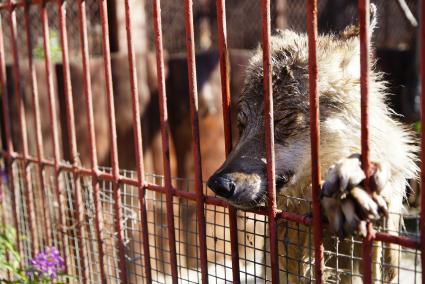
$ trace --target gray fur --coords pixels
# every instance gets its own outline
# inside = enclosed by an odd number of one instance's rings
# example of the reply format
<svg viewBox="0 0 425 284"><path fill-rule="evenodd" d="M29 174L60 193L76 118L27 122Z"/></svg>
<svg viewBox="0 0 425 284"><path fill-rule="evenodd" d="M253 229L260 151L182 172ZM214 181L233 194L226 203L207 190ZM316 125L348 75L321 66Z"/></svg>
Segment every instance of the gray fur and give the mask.
<svg viewBox="0 0 425 284"><path fill-rule="evenodd" d="M272 77L275 133L276 176L289 178L286 184L277 189L279 207L302 214L310 213L311 209L309 205L288 205L287 196L310 199L311 166L310 147L308 73L308 40L306 35L297 33L290 30L284 30L271 37ZM339 35L320 35L317 40L318 88L319 93L321 138L320 143L320 161L322 169L327 169L339 161L345 163L344 159L354 153L360 153L360 58L358 28L351 26ZM417 177L416 151L414 135L397 121L393 112L386 104L387 89L381 74L375 70L373 63L370 72L369 102L370 156L372 161L377 161L390 173L377 178L385 187L374 193L379 199L358 197L350 199L348 203L344 200L329 203L339 212L352 212L353 201L361 205L363 201L374 212L383 199L390 212L400 214L408 179ZM267 184L265 156L263 110L263 82L262 51L259 47L251 59L246 74L245 86L238 104L238 125L240 132L240 139L234 150L215 175L237 180L234 195L226 199L232 204L242 208L265 205ZM351 222L344 224L339 218L337 227L342 227L354 229L360 218L352 215L345 218ZM386 228L396 231L400 229L397 215L386 220ZM396 266L398 259L397 253L387 250L385 254L386 261ZM395 276L394 269L384 269L384 275L374 275L390 280ZM353 173L337 171L338 176L349 175ZM345 202L349 207L337 209ZM376 18L372 18L371 24L376 25ZM303 257L307 257L308 251L304 250ZM327 171L322 171L323 179Z"/></svg>

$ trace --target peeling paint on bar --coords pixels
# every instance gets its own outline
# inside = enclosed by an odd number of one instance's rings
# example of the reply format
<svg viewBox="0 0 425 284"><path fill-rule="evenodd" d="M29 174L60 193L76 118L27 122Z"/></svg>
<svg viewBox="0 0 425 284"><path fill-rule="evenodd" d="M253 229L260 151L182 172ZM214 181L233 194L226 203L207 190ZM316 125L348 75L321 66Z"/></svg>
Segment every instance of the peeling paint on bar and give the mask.
<svg viewBox="0 0 425 284"><path fill-rule="evenodd" d="M230 86L230 68L227 36L225 0L217 0L216 3L217 9L218 43L220 58L220 71L222 95L222 104L224 131L225 143L225 156L228 156L232 149L232 137L231 118L230 109L231 105ZM240 275L238 239L237 226L237 212L236 207L228 206L229 227L230 233L231 256L232 260L232 276L233 283L240 283Z"/></svg>
<svg viewBox="0 0 425 284"><path fill-rule="evenodd" d="M100 277L101 283L106 284L107 280L105 270L105 255L103 243L104 236L103 233L103 225L102 206L100 198L100 192L98 178L98 167L95 132L94 126L93 101L91 87L91 80L89 66L89 54L87 30L86 11L85 6L86 2L83 0L79 0L78 7L80 30L81 53L82 57L84 93L85 101L87 125L89 141L91 166L92 166L91 170L84 171L92 177L93 196L95 211L95 225L97 244Z"/></svg>
<svg viewBox="0 0 425 284"><path fill-rule="evenodd" d="M38 236L35 222L34 201L32 192L30 191L28 165L27 158L29 154L28 149L28 143L26 118L24 102L20 92L21 86L20 82L19 57L17 47L17 33L18 33L16 25L16 11L11 8L8 14L12 45L13 65L13 73L14 93L17 103L18 120L22 152L24 158L22 164L24 193L28 208L28 212L29 234L32 241L30 245L32 254L35 255L38 250ZM7 1L11 4L11 0Z"/></svg>
<svg viewBox="0 0 425 284"><path fill-rule="evenodd" d="M163 163L165 179L165 186L167 217L168 240L169 240L172 280L174 284L178 284L178 278L175 233L174 218L173 199L174 191L171 180L170 157L169 135L167 101L165 85L164 53L163 51L162 36L161 11L160 0L153 0L154 32L154 39L155 45L158 80L159 106L161 130Z"/></svg>
<svg viewBox="0 0 425 284"><path fill-rule="evenodd" d="M369 112L368 104L369 86L369 70L370 66L369 57L369 40L370 5L369 0L359 0L358 4L360 33L360 60L361 72L360 76L361 90L361 147L362 165L366 178L364 183L366 191L369 191L369 128L368 124L369 118L368 114ZM368 231L366 236L363 240L363 282L366 284L372 283L372 260L373 230L372 223L369 222L367 226Z"/></svg>
<svg viewBox="0 0 425 284"><path fill-rule="evenodd" d="M309 60L309 84L310 106L310 126L311 148L311 161L312 189L313 215L313 227L315 262L315 279L316 283L323 283L324 253L322 238L323 231L321 219L320 190L320 178L321 180L319 154L320 146L319 101L317 85L318 76L316 51L317 47L317 0L308 0L307 5L307 28L308 38Z"/></svg>
<svg viewBox="0 0 425 284"><path fill-rule="evenodd" d="M80 177L78 173L78 167L80 163L78 156L77 142L75 126L74 111L69 61L68 43L66 25L66 13L64 0L57 0L57 5L58 11L60 39L62 51L62 62L63 70L64 90L66 109L66 116L68 131L70 154L73 167L72 173L73 179L73 184L75 192L75 218L78 224L84 224L84 211L82 194L81 189ZM78 226L77 230L78 246L80 262L80 266L82 278L81 279L82 283L88 283L89 277L88 272L88 268L86 260L87 253L86 252L86 247L83 242L84 238L84 230L85 226Z"/></svg>
<svg viewBox="0 0 425 284"><path fill-rule="evenodd" d="M195 176L195 187L197 211L198 232L200 255L200 261L202 277L202 283L208 283L207 251L206 242L206 226L203 188L200 143L199 121L198 112L198 103L197 80L196 73L195 50L195 41L193 23L193 5L192 0L185 0L185 21L187 53L189 88L189 95L191 119L193 156Z"/></svg>
<svg viewBox="0 0 425 284"><path fill-rule="evenodd" d="M137 82L137 71L135 65L135 55L133 43L132 17L130 0L125 0L125 20L127 35L127 44L130 79L130 85L132 101L133 123L134 140L136 157L137 185L138 190L141 219L142 230L145 277L147 283L151 283L152 281L150 258L149 237L147 219L147 213L145 201L145 195L146 191L144 185L145 184L144 177L143 153L142 144L142 133L140 117L139 100L139 96Z"/></svg>
<svg viewBox="0 0 425 284"><path fill-rule="evenodd" d="M107 4L106 0L99 0L100 14L101 20L102 36L103 59L105 78L108 120L109 128L109 137L111 144L111 158L112 174L113 178L112 185L114 204L115 232L117 235L117 243L119 255L119 263L120 275L118 275L121 284L127 283L127 276L126 263L125 248L124 233L122 228L121 193L119 182L119 169L118 154L117 137L115 111L112 80L111 59L109 40L109 34L108 17Z"/></svg>
<svg viewBox="0 0 425 284"><path fill-rule="evenodd" d="M276 212L277 214L276 201L275 165L274 140L274 128L273 109L272 66L270 50L271 46L270 40L271 36L270 0L261 0L262 33L263 61L264 83L264 117L265 137L266 153L267 167L268 213L270 249L270 260L272 272L272 283L276 284L279 283L279 263L278 254L277 231Z"/></svg>

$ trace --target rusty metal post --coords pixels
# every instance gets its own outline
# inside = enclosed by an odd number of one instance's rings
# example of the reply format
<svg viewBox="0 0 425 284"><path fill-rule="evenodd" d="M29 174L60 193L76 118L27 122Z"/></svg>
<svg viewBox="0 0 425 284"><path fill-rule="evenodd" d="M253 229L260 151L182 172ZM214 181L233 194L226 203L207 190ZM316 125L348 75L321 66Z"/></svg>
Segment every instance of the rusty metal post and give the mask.
<svg viewBox="0 0 425 284"><path fill-rule="evenodd" d="M218 43L220 58L220 67L221 83L222 99L223 121L224 126L225 150L226 157L229 155L232 149L231 109L230 82L230 68L228 47L227 38L227 33L225 9L225 0L217 0L216 3L217 9ZM232 279L234 283L240 283L239 252L237 225L237 210L232 206L228 206L229 216L230 241L231 247L232 269Z"/></svg>
<svg viewBox="0 0 425 284"><path fill-rule="evenodd" d="M360 76L361 86L361 144L362 166L366 176L365 183L365 189L369 192L369 127L368 106L369 84L369 71L370 67L369 52L370 39L369 35L370 9L370 5L369 0L360 0L358 5L359 11L360 39L360 60L361 72ZM369 231L363 241L363 282L367 284L372 283L372 257L373 231L372 224L369 222L367 226Z"/></svg>
<svg viewBox="0 0 425 284"><path fill-rule="evenodd" d="M192 138L193 154L195 173L195 183L197 211L198 230L200 255L200 260L202 276L202 283L208 283L207 251L206 242L206 223L204 211L204 201L202 173L199 126L198 107L198 99L195 54L195 43L193 21L193 4L192 0L185 0L185 18L186 40L188 71L189 85L190 107L192 130Z"/></svg>
<svg viewBox="0 0 425 284"><path fill-rule="evenodd" d="M25 196L28 208L28 212L29 234L32 241L30 245L32 254L35 254L38 250L38 240L37 227L35 223L34 201L32 191L30 188L29 183L30 178L29 175L28 163L27 159L29 155L28 148L28 143L26 119L25 108L23 99L21 95L21 82L19 66L19 60L17 42L16 17L14 8L12 4L11 0L8 0L9 5L9 21L11 36L12 47L13 63L14 94L17 100L18 110L18 120L20 131L21 144L23 156L23 165L22 169L23 173L23 180Z"/></svg>
<svg viewBox="0 0 425 284"><path fill-rule="evenodd" d="M75 192L75 221L77 224L77 229L78 247L81 273L82 277L81 279L82 283L88 283L89 278L86 260L87 255L84 242L84 210L80 178L78 171L80 164L77 147L74 115L74 111L70 73L68 44L66 24L66 12L64 0L57 0L58 11L60 36L62 52L63 77L64 83L64 89L66 109L67 126L69 135L68 135L70 142L69 144L70 148L71 160L73 164L73 168L72 172L73 176L73 184Z"/></svg>
<svg viewBox="0 0 425 284"><path fill-rule="evenodd" d="M105 254L103 244L104 235L103 233L103 229L102 206L100 196L100 190L98 180L98 164L97 155L96 140L94 124L93 103L91 84L90 68L87 26L85 0L79 0L78 4L78 8L80 31L80 38L83 72L83 79L87 124L88 128L91 166L90 174L92 179L93 196L95 211L95 225L99 263L99 270L101 283L106 284L107 282L105 267Z"/></svg>
<svg viewBox="0 0 425 284"><path fill-rule="evenodd" d="M323 261L324 253L324 249L322 241L322 226L321 217L320 194L320 178L321 180L319 153L320 149L319 96L317 86L318 75L317 66L317 57L316 53L317 45L317 0L308 0L307 5L307 21L309 65L309 83L310 105L310 126L311 148L311 165L312 187L313 217L314 253L315 251L315 277L316 283L323 283L323 269L324 265Z"/></svg>
<svg viewBox="0 0 425 284"><path fill-rule="evenodd" d="M30 80L32 95L33 104L34 120L34 127L36 134L36 138L37 158L39 162L38 168L38 172L40 185L40 189L43 196L42 201L42 205L45 210L43 210L44 218L44 223L45 229L44 231L47 245L52 245L52 236L50 220L50 216L49 207L45 204L48 202L48 198L47 193L45 189L44 168L40 163L44 158L43 143L41 128L40 110L39 103L39 99L36 74L33 62L31 35L30 27L31 27L29 11L30 9L30 4L27 2L24 8L25 26L27 43L28 61L28 65L30 76Z"/></svg>
<svg viewBox="0 0 425 284"><path fill-rule="evenodd" d="M158 80L158 84L160 120L161 127L162 145L163 162L165 178L166 199L168 234L169 245L170 249L170 254L172 277L173 284L178 284L177 258L176 253L176 245L174 219L173 200L174 190L171 181L170 156L168 120L167 100L166 96L164 63L162 37L161 11L160 0L153 0L153 7L154 29L154 41L155 45Z"/></svg>
<svg viewBox="0 0 425 284"><path fill-rule="evenodd" d="M114 203L115 230L117 235L118 240L119 262L119 266L121 274L119 277L122 284L127 283L126 259L125 250L124 234L121 221L122 221L121 202L121 193L119 181L119 168L118 153L117 140L116 125L115 112L112 80L111 59L109 41L109 36L108 17L107 4L106 0L99 0L102 31L102 40L104 67L107 102L108 107L107 108L109 128L109 132L111 144L111 162L113 179L112 183Z"/></svg>
<svg viewBox="0 0 425 284"><path fill-rule="evenodd" d="M141 219L142 231L145 275L147 284L152 282L150 258L149 239L145 193L146 193L144 172L143 157L142 138L139 99L137 80L137 72L135 64L135 55L133 41L132 16L130 0L125 0L125 19L127 35L127 43L131 93L132 101L133 123L134 140L136 157L137 183L139 194L139 200Z"/></svg>
<svg viewBox="0 0 425 284"><path fill-rule="evenodd" d="M50 127L53 151L54 169L55 176L54 181L55 190L57 198L59 215L59 230L61 231L60 238L61 246L63 250L64 254L65 268L68 264L68 257L69 246L68 239L66 235L66 218L64 210L64 203L62 193L62 188L60 182L60 166L59 168L60 153L57 120L55 93L53 82L53 75L51 71L51 66L49 35L48 17L45 0L41 4L40 8L43 36L43 44L44 54L45 70L49 110L50 122Z"/></svg>
<svg viewBox="0 0 425 284"><path fill-rule="evenodd" d="M278 252L277 231L276 212L277 214L276 201L275 166L274 137L273 101L272 74L272 64L270 51L271 47L270 39L271 37L270 0L261 0L262 31L263 63L264 107L265 146L266 148L267 172L268 206L268 214L270 246L270 251L272 275L272 283L279 284L279 267Z"/></svg>

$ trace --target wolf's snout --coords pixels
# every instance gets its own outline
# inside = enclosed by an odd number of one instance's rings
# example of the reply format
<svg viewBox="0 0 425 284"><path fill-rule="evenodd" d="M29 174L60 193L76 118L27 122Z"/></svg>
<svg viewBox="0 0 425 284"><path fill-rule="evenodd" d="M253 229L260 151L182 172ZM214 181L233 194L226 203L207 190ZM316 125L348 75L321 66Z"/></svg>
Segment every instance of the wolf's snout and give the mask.
<svg viewBox="0 0 425 284"><path fill-rule="evenodd" d="M230 179L218 175L215 175L211 176L207 183L208 187L209 187L218 195L224 198L228 198L232 196L234 194L235 190L235 182Z"/></svg>

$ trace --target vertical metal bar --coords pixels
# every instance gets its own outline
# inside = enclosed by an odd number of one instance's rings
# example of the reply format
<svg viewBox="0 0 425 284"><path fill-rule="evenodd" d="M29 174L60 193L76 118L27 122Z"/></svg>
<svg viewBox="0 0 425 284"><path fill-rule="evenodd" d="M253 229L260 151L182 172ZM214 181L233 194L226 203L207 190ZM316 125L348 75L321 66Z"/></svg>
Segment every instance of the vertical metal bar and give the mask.
<svg viewBox="0 0 425 284"><path fill-rule="evenodd" d="M75 191L75 218L77 222L77 232L79 255L81 274L83 283L87 283L89 279L88 271L86 261L86 247L84 243L84 211L81 188L80 178L78 172L78 168L80 165L78 154L76 139L76 134L74 116L74 108L73 104L71 80L70 76L69 59L68 43L66 25L66 1L62 0L58 0L57 3L58 7L59 25L59 29L61 42L64 89L66 108L67 127L69 132L70 148L70 152L73 165L73 183Z"/></svg>
<svg viewBox="0 0 425 284"><path fill-rule="evenodd" d="M127 283L127 277L125 253L124 233L122 227L121 196L121 192L119 184L119 172L118 153L116 128L115 111L113 93L111 61L109 41L109 34L108 17L107 4L106 0L99 0L102 31L102 40L103 54L106 89L107 103L108 107L107 111L108 113L109 131L111 142L111 161L113 180L112 184L114 200L115 229L118 239L119 263L121 274L119 278L121 283Z"/></svg>
<svg viewBox="0 0 425 284"><path fill-rule="evenodd" d="M146 282L151 284L152 280L150 258L149 240L147 219L147 215L145 195L146 191L144 185L145 181L143 160L142 137L140 115L139 97L137 79L137 71L135 65L135 55L133 41L133 32L132 21L131 4L129 0L125 0L125 19L127 35L127 42L131 93L132 101L133 123L134 140L136 157L137 179L138 183L139 199L141 218L143 245L145 272Z"/></svg>
<svg viewBox="0 0 425 284"><path fill-rule="evenodd" d="M200 254L200 260L202 276L202 283L208 283L207 251L206 244L206 227L204 209L204 200L202 176L201 154L200 147L199 119L198 114L198 99L195 54L195 44L193 20L193 4L192 0L185 0L185 18L186 40L189 85L190 107L191 116L193 153L195 176L195 185L196 195L199 244Z"/></svg>
<svg viewBox="0 0 425 284"><path fill-rule="evenodd" d="M279 283L278 250L277 236L276 205L275 165L274 140L273 100L272 77L272 70L270 48L271 46L270 41L271 33L270 0L262 0L261 4L262 28L263 57L264 87L264 114L265 140L267 167L268 209L270 243L271 266L272 272L272 283Z"/></svg>
<svg viewBox="0 0 425 284"><path fill-rule="evenodd" d="M420 1L420 43L420 72L421 94L421 157L421 185L420 189L421 195L421 200L420 223L420 242L422 273L422 283L425 284L425 1Z"/></svg>
<svg viewBox="0 0 425 284"><path fill-rule="evenodd" d="M91 88L91 84L90 67L88 42L85 0L79 0L78 7L80 30L80 36L81 50L83 69L83 80L86 112L86 114L89 138L90 156L92 171L92 179L93 195L95 210L95 226L97 243L97 247L99 258L99 266L101 283L106 284L107 282L105 270L105 256L103 244L104 235L103 232L102 204L101 204L99 184L97 175L98 167L96 143L93 109L93 102Z"/></svg>
<svg viewBox="0 0 425 284"><path fill-rule="evenodd" d="M160 0L154 0L153 3L154 31L154 37L156 56L158 80L160 112L160 118L162 142L163 162L165 178L166 198L168 233L169 244L172 275L173 284L178 284L178 278L175 233L174 218L173 201L173 190L171 181L170 158L169 140L168 117L166 92L165 85L164 62L163 55L162 34L161 15Z"/></svg>
<svg viewBox="0 0 425 284"><path fill-rule="evenodd" d="M222 99L223 117L224 125L225 141L225 145L226 157L231 152L232 146L231 116L230 115L231 102L230 91L230 68L227 35L226 17L225 0L217 0L216 3L217 10L218 44L220 59L220 67L221 83Z"/></svg>
<svg viewBox="0 0 425 284"><path fill-rule="evenodd" d="M24 8L25 26L27 42L28 64L29 71L30 75L30 81L32 93L33 102L34 120L34 127L36 134L36 140L37 158L39 162L38 167L38 172L40 185L40 189L43 195L42 200L42 205L45 210L43 210L44 218L44 225L46 242L48 245L52 245L52 237L50 219L50 215L46 201L48 202L48 198L45 185L44 174L44 167L40 163L44 158L43 143L41 127L39 100L36 75L35 69L33 64L32 45L32 41L30 27L31 27L30 18L30 5L27 1Z"/></svg>
<svg viewBox="0 0 425 284"><path fill-rule="evenodd" d="M220 58L220 69L221 81L222 99L223 121L224 125L225 147L226 157L229 155L232 149L232 139L231 118L230 111L231 107L230 86L230 68L227 38L227 34L225 8L225 0L216 0L217 12L218 34L218 43ZM238 244L237 221L237 212L236 208L229 206L229 217L230 239L232 259L232 263L233 283L240 283L239 253Z"/></svg>
<svg viewBox="0 0 425 284"><path fill-rule="evenodd" d="M52 66L50 56L50 48L48 18L48 14L46 6L46 0L43 0L40 7L40 13L42 25L45 71L47 88L48 102L50 121L50 128L51 134L55 176L54 180L55 186L55 190L57 198L59 215L59 224L61 233L60 235L60 239L64 254L65 267L67 267L69 247L68 240L65 230L66 230L66 218L64 210L64 202L62 194L62 188L60 182L60 170L59 166L60 154L57 121L56 101L54 93L55 93L53 82L53 75L51 69Z"/></svg>
<svg viewBox="0 0 425 284"><path fill-rule="evenodd" d="M13 168L13 160L11 156L14 151L13 146L11 134L10 123L10 117L8 97L7 86L5 55L4 49L3 28L1 14L0 15L0 84L2 95L2 117L4 126L5 134L7 157L7 161L6 159L8 173L10 192L11 190L11 199L13 214L13 221L16 233L16 241L17 251L21 253L20 237L20 233L18 219L18 213L16 201L16 197Z"/></svg>
<svg viewBox="0 0 425 284"><path fill-rule="evenodd" d="M368 111L369 74L370 63L369 62L369 42L370 40L369 35L370 7L369 0L359 0L358 6L359 12L360 38L360 55L361 75L360 79L361 83L361 144L362 166L366 176L365 185L366 190L369 190L369 142ZM368 232L363 241L363 282L367 284L372 282L372 249L373 239L372 232L373 228L371 223L368 223Z"/></svg>
<svg viewBox="0 0 425 284"><path fill-rule="evenodd" d="M316 283L322 283L324 247L323 248L322 237L321 208L320 203L320 162L319 158L320 136L319 113L319 99L317 87L318 74L317 67L316 43L317 39L317 0L308 0L307 5L307 23L309 58L309 82L310 104L310 125L311 147L311 163L312 185L313 217L313 228L315 255L315 277Z"/></svg>
<svg viewBox="0 0 425 284"><path fill-rule="evenodd" d="M12 47L13 61L14 94L17 100L20 133L22 152L23 150L23 177L24 189L27 205L28 214L29 234L31 238L31 245L32 253L38 252L37 228L35 222L35 218L33 194L30 190L29 183L28 158L28 142L25 109L23 99L21 96L21 92L19 62L17 42L16 17L14 8L11 4L9 8L9 22L10 26ZM12 0L7 0L10 5Z"/></svg>

